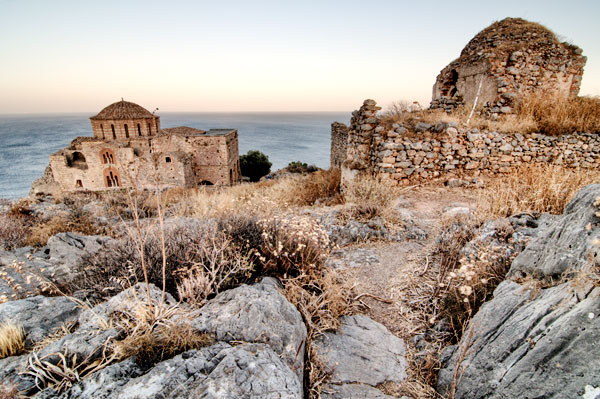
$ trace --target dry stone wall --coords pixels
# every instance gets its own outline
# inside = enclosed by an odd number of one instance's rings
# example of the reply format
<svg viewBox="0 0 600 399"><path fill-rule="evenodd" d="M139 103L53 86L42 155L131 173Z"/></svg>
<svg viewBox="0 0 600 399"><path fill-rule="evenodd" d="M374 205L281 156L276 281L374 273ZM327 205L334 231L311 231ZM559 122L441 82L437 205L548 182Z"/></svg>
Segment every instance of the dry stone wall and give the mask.
<svg viewBox="0 0 600 399"><path fill-rule="evenodd" d="M400 124L394 124L387 129L374 114L378 108L373 100L366 100L362 108L353 113L352 123L348 132L348 140L347 158L343 165L342 177L345 181L360 173L367 173L394 180L401 184L437 177L505 173L518 166L525 164L551 164L574 168L600 168L600 139L598 135L582 133L557 136L549 136L541 134L507 134L459 128L455 124L442 122L432 125L418 123L420 132L413 131Z"/></svg>
<svg viewBox="0 0 600 399"><path fill-rule="evenodd" d="M333 122L331 125L331 141L330 160L331 168L339 168L346 159L346 154L348 139L348 128L345 124L338 122Z"/></svg>

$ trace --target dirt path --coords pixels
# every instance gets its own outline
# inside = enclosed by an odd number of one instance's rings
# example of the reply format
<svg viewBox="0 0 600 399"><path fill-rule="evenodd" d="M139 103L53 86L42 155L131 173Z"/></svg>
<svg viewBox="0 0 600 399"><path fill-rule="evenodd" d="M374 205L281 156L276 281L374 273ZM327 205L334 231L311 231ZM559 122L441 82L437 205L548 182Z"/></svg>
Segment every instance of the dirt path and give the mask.
<svg viewBox="0 0 600 399"><path fill-rule="evenodd" d="M370 242L347 247L333 253L331 259L341 266L340 274L354 281L356 285L356 291L364 295L359 299L366 305L366 315L383 324L394 334L406 340L413 336L419 324L413 312L407 311L411 304L406 302L416 295L406 295L406 289L418 290L419 278L434 261L432 255L443 223L444 213L451 209L473 207L475 202L473 192L466 190L436 187L434 188L419 188L407 192L397 201L396 209L405 223L422 230L427 234L427 238L396 242Z"/></svg>

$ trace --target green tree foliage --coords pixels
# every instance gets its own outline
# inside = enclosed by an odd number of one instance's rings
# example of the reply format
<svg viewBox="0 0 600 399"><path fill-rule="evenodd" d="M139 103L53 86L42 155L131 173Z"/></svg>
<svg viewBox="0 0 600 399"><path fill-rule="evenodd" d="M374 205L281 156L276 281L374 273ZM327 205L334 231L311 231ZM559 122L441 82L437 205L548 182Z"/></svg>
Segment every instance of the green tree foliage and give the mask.
<svg viewBox="0 0 600 399"><path fill-rule="evenodd" d="M240 156L240 164L241 174L249 178L254 182L259 181L260 178L270 173L270 169L272 165L268 158L268 156L259 151L255 150L251 150L246 154Z"/></svg>

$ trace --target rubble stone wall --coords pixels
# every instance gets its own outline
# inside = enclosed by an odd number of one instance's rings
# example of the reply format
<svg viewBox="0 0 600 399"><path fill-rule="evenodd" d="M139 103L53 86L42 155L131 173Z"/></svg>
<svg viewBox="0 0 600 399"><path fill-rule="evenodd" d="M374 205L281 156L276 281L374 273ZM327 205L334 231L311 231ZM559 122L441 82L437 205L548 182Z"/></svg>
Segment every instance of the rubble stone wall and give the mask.
<svg viewBox="0 0 600 399"><path fill-rule="evenodd" d="M348 145L347 158L343 165L342 179L350 179L360 173L366 173L392 179L402 184L435 177L504 173L523 164L545 164L560 165L571 168L600 168L600 136L592 134L570 134L558 136L549 136L541 134L507 134L459 128L455 125L441 122L420 132L411 131L400 124L394 124L388 128L381 123L374 112L379 109L373 100L366 100L361 108L353 113L351 125L348 132Z"/></svg>
<svg viewBox="0 0 600 399"><path fill-rule="evenodd" d="M346 159L346 154L348 139L348 128L345 124L338 122L333 122L331 125L331 139L330 162L331 168L339 168Z"/></svg>

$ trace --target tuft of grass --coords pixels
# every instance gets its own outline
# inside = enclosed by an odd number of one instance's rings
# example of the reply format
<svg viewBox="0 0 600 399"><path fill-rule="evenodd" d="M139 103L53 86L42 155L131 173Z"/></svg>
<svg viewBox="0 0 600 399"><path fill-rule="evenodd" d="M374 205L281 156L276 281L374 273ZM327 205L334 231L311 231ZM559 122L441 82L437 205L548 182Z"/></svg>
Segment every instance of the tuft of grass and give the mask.
<svg viewBox="0 0 600 399"><path fill-rule="evenodd" d="M14 323L8 321L0 325L0 359L12 356L18 355L25 350L25 334L23 328L14 324Z"/></svg>
<svg viewBox="0 0 600 399"><path fill-rule="evenodd" d="M489 181L486 187L480 191L477 206L477 212L482 220L510 216L522 212L545 212L555 214L561 214L567 204L583 186L600 181L600 172L595 170L581 169L570 169L559 166L547 165L525 165L507 174L499 176Z"/></svg>
<svg viewBox="0 0 600 399"><path fill-rule="evenodd" d="M125 333L127 337L111 345L116 359L125 359L134 355L137 363L144 367L152 365L188 350L196 349L213 344L215 340L210 335L197 332L192 326L186 311L178 305L168 305L163 302L140 302L129 312L118 315L118 325Z"/></svg>
<svg viewBox="0 0 600 399"><path fill-rule="evenodd" d="M400 190L398 186L388 181L382 180L370 175L364 175L357 178L345 185L343 191L343 197L346 203L350 203L359 206L363 211L371 214L384 215L390 210L392 202L399 197Z"/></svg>

